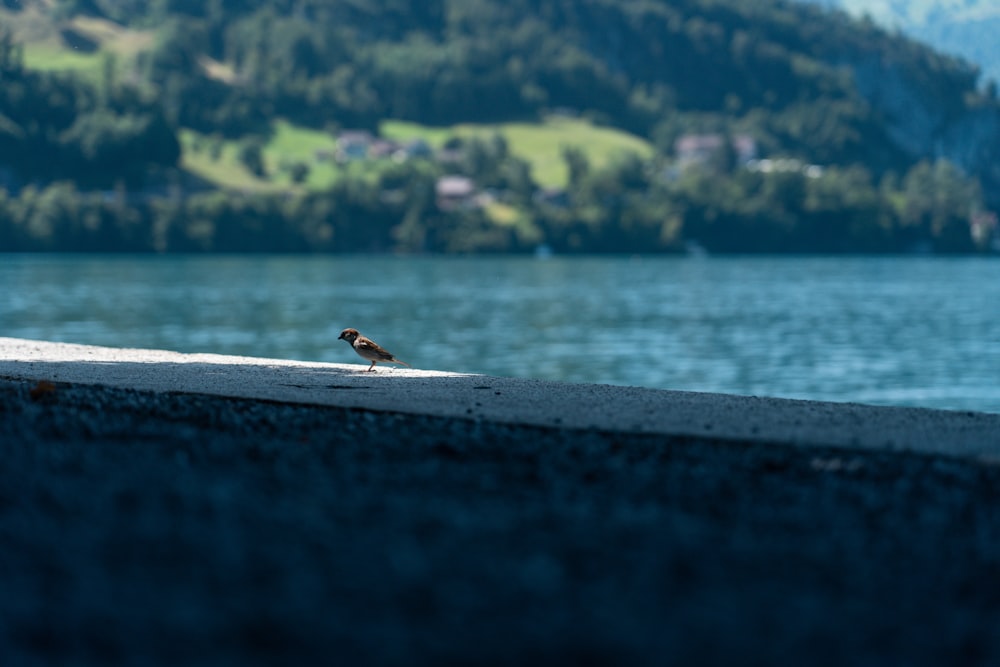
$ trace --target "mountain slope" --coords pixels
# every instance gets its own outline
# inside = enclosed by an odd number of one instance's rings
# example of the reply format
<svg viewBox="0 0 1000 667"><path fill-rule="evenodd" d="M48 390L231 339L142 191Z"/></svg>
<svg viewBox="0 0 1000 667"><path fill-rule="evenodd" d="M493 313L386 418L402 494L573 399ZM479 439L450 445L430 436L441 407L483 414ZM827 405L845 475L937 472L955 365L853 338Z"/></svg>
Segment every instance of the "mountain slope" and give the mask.
<svg viewBox="0 0 1000 667"><path fill-rule="evenodd" d="M982 70L984 81L1000 82L1000 8L1000 4L994 0L805 0L831 7L841 8L855 16L868 16L878 24L891 29L896 29L941 51L959 56L979 66Z"/></svg>
<svg viewBox="0 0 1000 667"><path fill-rule="evenodd" d="M436 252L527 251L544 242L557 252L679 252L690 239L711 252L888 252L927 248L949 253L988 249L997 219L987 210L1000 204L1000 102L977 86L978 72L965 62L842 13L782 0L338 0L158 0L0 0L0 193L0 246L31 251L77 248L172 251L377 251ZM471 125L508 128L509 140L454 137L434 156L349 163L329 180L305 162L322 160L308 136L329 147L337 134L370 136L393 123L435 134ZM640 136L652 147L645 158L634 153L602 163L576 147L561 152L563 170L548 180L510 133L525 137L550 115L570 119L573 138L598 143L579 129L604 126ZM241 182L203 194L182 169L208 174L233 157L253 176L253 193ZM89 53L62 66L24 56L46 50ZM465 202L438 187L445 176L464 176ZM28 16L51 30L11 35L9 27ZM275 155L275 144L296 144L294 163ZM710 154L688 162L691 146L714 146ZM748 162L743 146L767 160ZM566 181L565 193L540 191ZM534 134L525 140L535 147L545 143Z"/></svg>

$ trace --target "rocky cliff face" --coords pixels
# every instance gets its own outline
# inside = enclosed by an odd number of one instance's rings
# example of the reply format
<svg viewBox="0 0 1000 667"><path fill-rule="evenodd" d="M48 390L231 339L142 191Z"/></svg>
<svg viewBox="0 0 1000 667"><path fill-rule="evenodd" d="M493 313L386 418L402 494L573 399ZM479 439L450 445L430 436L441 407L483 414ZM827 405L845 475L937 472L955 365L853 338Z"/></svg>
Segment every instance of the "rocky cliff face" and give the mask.
<svg viewBox="0 0 1000 667"><path fill-rule="evenodd" d="M950 96L924 87L898 65L872 53L861 57L846 58L836 63L851 69L859 92L885 120L888 133L895 144L913 158L946 159L982 179L985 196L992 205L1000 205L1000 105L994 100L984 100L972 107L959 95Z"/></svg>

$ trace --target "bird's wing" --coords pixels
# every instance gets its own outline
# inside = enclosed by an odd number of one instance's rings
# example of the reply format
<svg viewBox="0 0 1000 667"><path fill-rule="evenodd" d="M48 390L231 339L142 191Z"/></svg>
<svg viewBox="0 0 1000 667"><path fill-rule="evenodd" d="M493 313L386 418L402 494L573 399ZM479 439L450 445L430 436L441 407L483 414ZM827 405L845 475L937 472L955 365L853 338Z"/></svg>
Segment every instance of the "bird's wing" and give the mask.
<svg viewBox="0 0 1000 667"><path fill-rule="evenodd" d="M393 355L374 342L368 339L359 339L354 346L358 349L388 361L393 359Z"/></svg>

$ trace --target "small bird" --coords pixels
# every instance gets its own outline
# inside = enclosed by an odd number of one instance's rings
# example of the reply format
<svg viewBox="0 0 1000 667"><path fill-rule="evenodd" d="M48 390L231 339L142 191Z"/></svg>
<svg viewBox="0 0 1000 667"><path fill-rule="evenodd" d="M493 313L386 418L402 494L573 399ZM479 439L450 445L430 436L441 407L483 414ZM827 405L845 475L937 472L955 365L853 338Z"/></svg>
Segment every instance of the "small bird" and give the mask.
<svg viewBox="0 0 1000 667"><path fill-rule="evenodd" d="M371 361L371 365L367 371L373 371L375 366L378 362L394 363L409 367L409 364L395 358L394 355L383 348L370 339L361 335L356 329L348 328L343 330L338 338L347 341L360 356L365 359Z"/></svg>

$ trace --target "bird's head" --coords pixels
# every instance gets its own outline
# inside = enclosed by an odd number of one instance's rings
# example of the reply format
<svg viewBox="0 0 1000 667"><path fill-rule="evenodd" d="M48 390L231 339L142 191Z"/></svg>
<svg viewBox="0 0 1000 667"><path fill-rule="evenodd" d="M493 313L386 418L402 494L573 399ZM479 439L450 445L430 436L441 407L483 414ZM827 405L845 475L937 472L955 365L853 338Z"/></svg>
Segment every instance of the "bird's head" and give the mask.
<svg viewBox="0 0 1000 667"><path fill-rule="evenodd" d="M353 344L356 339L360 336L359 332L355 329L351 328L347 328L342 331L339 336L338 339L346 340L348 343Z"/></svg>

